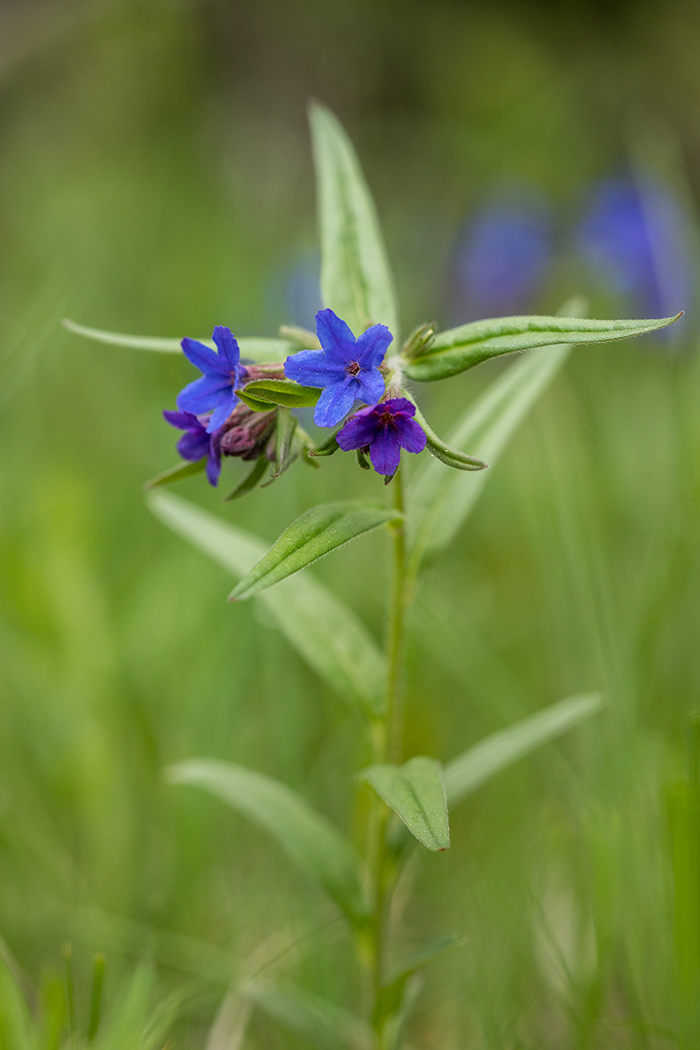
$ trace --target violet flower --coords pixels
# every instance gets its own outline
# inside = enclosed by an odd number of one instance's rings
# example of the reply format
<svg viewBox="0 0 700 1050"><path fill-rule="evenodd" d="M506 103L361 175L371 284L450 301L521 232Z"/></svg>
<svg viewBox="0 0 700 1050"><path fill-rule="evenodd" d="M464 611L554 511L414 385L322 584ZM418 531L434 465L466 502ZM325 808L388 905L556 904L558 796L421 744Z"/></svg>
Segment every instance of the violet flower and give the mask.
<svg viewBox="0 0 700 1050"><path fill-rule="evenodd" d="M412 453L420 453L426 447L427 437L422 428L414 418L416 407L407 398L394 398L356 412L335 437L342 451L368 448L372 464L378 473L389 476L394 474L400 463L401 447Z"/></svg>
<svg viewBox="0 0 700 1050"><path fill-rule="evenodd" d="M213 411L207 427L207 432L212 433L221 427L232 411L238 399L234 392L245 373L245 368L240 365L240 352L239 347L229 328L224 326L215 326L213 336L218 352L214 351L201 342L188 338L182 340L182 349L187 359L204 373L202 377L192 382L181 391L177 399L177 406L181 411L197 414Z"/></svg>
<svg viewBox="0 0 700 1050"><path fill-rule="evenodd" d="M177 450L183 459L196 461L207 457L206 470L207 479L212 486L217 486L221 468L221 433L217 431L211 434L206 430L209 420L207 416L200 417L188 411L180 412L165 410L162 415L170 425L185 431L177 446Z"/></svg>
<svg viewBox="0 0 700 1050"><path fill-rule="evenodd" d="M373 325L356 339L347 324L327 307L316 314L317 334L323 349L301 351L287 358L284 367L286 376L304 385L324 388L314 411L314 421L319 426L329 427L337 425L352 407L355 400L371 403L377 402L384 392L385 383L379 367L393 338L388 328L381 324Z"/></svg>

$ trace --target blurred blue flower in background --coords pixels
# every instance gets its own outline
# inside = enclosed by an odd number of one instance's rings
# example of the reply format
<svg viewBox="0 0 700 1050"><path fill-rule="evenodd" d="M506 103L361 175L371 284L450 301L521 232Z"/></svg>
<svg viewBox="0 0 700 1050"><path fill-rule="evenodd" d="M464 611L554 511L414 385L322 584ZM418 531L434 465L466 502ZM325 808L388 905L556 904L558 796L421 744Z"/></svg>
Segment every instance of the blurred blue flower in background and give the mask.
<svg viewBox="0 0 700 1050"><path fill-rule="evenodd" d="M644 316L666 316L691 308L696 279L694 255L688 233L688 220L679 202L666 186L649 178L636 182L630 178L619 177L604 180L593 188L586 211L575 232L575 245L601 286L627 301L627 308ZM669 338L678 338L677 329Z"/></svg>
<svg viewBox="0 0 700 1050"><path fill-rule="evenodd" d="M533 307L550 266L553 254L553 226L548 204L539 196L527 190L510 203L495 204L481 210L468 224L458 242L453 259L453 299L450 312L455 323L489 316L499 316L526 312Z"/></svg>

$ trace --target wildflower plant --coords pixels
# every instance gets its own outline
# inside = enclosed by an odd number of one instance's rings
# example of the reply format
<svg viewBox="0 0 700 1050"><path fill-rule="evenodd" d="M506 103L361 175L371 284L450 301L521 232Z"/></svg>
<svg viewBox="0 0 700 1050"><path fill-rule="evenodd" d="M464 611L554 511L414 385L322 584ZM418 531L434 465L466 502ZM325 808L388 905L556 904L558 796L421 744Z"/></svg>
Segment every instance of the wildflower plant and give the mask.
<svg viewBox="0 0 700 1050"><path fill-rule="evenodd" d="M572 345L617 340L659 329L675 320L589 320L573 302L557 316L498 317L440 331L427 323L401 341L394 285L374 206L352 146L333 114L314 104L310 116L318 188L324 308L316 315L316 333L286 326L277 339L236 338L226 326L214 327L213 342L124 336L66 323L70 329L103 342L184 354L201 373L177 397L177 411L165 410L166 421L185 432L177 446L184 461L148 482L150 508L163 522L239 577L231 600L259 599L298 652L326 683L358 711L366 731L367 765L354 777L357 790L372 793L363 831L355 841L286 785L246 767L202 758L182 762L167 771L170 782L203 787L268 832L291 860L332 900L352 933L364 989L361 1001L340 1006L287 983L248 979L240 992L314 1046L399 1050L422 970L432 958L460 944L463 931L441 933L407 957L397 959L390 910L398 880L415 848L441 852L450 847L449 810L505 766L591 715L602 702L596 694L565 699L485 740L444 764L434 755L405 755L403 737L407 611L424 565L447 546L463 524L510 435L563 365ZM272 545L160 489L190 474L204 471L210 484L218 485L223 458L237 457L253 465L227 500L270 484L295 462L317 467L333 456L351 453L366 471L367 498L335 501L308 508ZM306 569L319 558L375 529L387 533L391 573L384 649L349 608ZM434 432L419 407L420 385L446 379L490 359L521 351L535 351L505 370L455 425L446 442ZM313 407L315 423L330 432L320 442L311 441L294 411Z"/></svg>

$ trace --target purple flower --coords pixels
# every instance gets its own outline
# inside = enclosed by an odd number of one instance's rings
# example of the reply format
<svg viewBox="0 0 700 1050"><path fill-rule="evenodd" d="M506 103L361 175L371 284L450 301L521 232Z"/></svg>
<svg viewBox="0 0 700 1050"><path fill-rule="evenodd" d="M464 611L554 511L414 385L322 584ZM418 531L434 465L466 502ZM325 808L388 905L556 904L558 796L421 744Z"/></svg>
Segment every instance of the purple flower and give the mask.
<svg viewBox="0 0 700 1050"><path fill-rule="evenodd" d="M339 447L345 451L369 447L371 462L378 473L390 476L394 474L400 463L401 447L412 453L419 453L425 448L427 440L426 434L414 418L416 408L407 398L395 398L362 410L353 415L336 437Z"/></svg>
<svg viewBox="0 0 700 1050"><path fill-rule="evenodd" d="M317 334L323 349L301 351L285 360L285 376L302 384L324 389L315 408L314 421L319 426L329 427L337 425L351 408L355 400L371 403L377 402L384 392L385 383L379 368L393 337L386 325L377 324L369 328L356 339L347 324L328 308L316 313Z"/></svg>
<svg viewBox="0 0 700 1050"><path fill-rule="evenodd" d="M240 352L239 347L229 328L224 326L215 326L213 336L218 353L199 341L187 338L182 340L182 349L187 359L204 373L202 377L192 382L181 391L177 399L177 406L181 411L198 414L214 410L207 427L207 433L213 433L222 425L231 413L238 399L234 392L246 371L240 364Z"/></svg>
<svg viewBox="0 0 700 1050"><path fill-rule="evenodd" d="M188 411L178 412L165 410L163 415L167 422L173 426L185 431L177 446L178 453L186 460L195 461L207 457L206 472L209 483L213 486L217 486L221 468L221 432L209 433L206 425L209 421L207 416L199 417Z"/></svg>

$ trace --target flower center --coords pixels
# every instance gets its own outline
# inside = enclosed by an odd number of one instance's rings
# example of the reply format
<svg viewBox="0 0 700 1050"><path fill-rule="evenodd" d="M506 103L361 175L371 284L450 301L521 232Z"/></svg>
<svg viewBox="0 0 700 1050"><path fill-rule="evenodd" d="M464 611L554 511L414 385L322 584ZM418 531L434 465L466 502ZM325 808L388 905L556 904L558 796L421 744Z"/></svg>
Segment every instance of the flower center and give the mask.
<svg viewBox="0 0 700 1050"><path fill-rule="evenodd" d="M361 370L361 366L357 361L353 361L348 364L346 368L346 373L351 376L357 376Z"/></svg>
<svg viewBox="0 0 700 1050"><path fill-rule="evenodd" d="M387 426L393 423L394 417L393 413L388 410L384 410L379 417L379 423L384 426Z"/></svg>

